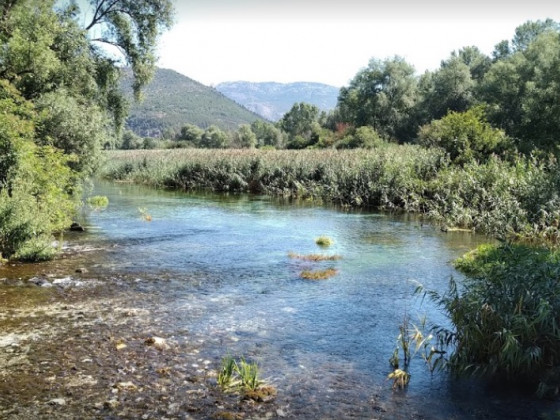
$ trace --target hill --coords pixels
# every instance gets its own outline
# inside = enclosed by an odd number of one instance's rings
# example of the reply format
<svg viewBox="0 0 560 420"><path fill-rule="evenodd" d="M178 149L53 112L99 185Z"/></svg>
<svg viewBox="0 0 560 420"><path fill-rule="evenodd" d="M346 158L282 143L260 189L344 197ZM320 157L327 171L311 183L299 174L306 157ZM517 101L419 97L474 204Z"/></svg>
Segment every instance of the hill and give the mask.
<svg viewBox="0 0 560 420"><path fill-rule="evenodd" d="M328 111L335 108L339 91L337 87L319 83L306 82L286 83L266 82L256 83L241 81L235 82L225 82L217 85L216 89L239 104L271 121L277 121L297 102L304 102L316 105L322 110Z"/></svg>
<svg viewBox="0 0 560 420"><path fill-rule="evenodd" d="M263 118L238 104L213 88L206 86L172 70L164 69L157 69L154 79L145 89L143 95L144 100L140 103L132 102L131 75L130 71L126 71L123 79L122 88L131 101L131 107L126 126L140 136L160 137L165 131L177 132L184 125L188 123L204 128L214 124L224 130L236 130L240 124L249 124L254 121Z"/></svg>

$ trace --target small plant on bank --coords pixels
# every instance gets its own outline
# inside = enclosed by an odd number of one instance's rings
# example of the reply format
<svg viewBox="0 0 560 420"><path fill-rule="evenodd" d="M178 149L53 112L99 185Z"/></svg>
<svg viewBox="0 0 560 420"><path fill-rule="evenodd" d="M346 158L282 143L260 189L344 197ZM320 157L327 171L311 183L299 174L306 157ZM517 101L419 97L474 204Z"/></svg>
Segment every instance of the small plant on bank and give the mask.
<svg viewBox="0 0 560 420"><path fill-rule="evenodd" d="M323 247L327 247L331 246L334 242L330 237L322 235L322 236L319 237L315 239L315 242L318 246Z"/></svg>
<svg viewBox="0 0 560 420"><path fill-rule="evenodd" d="M108 206L109 202L108 198L105 196L92 196L87 199L87 204L92 207L95 208L104 208Z"/></svg>

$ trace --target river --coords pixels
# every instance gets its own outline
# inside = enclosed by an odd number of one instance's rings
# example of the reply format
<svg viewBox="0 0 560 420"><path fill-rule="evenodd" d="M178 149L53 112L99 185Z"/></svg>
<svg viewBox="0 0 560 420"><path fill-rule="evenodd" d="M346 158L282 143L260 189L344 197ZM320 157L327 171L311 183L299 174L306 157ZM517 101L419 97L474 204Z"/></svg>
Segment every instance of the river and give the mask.
<svg viewBox="0 0 560 420"><path fill-rule="evenodd" d="M108 196L110 204L105 210L85 209L82 216L87 232L66 235L61 259L43 264L11 264L0 267L0 419L53 418L266 418L501 419L552 418L560 409L558 403L539 400L499 386L451 378L439 371L431 375L420 356L411 361L411 382L406 390L391 390L389 361L404 316L417 326L424 315L429 322L445 324L446 320L432 303L413 295L417 284L444 292L450 277L461 278L449 262L487 239L464 231L444 233L411 217L324 207L305 202L287 203L260 196L234 196L170 192L129 185L98 182L92 194ZM274 401L257 403L217 389L215 373L225 355L239 356L258 363L262 378L278 391ZM335 276L319 282L300 278L301 271L335 268ZM289 255L336 255L339 259L313 262ZM316 246L315 239L324 234L335 241L328 249ZM146 344L151 336L165 339L163 349Z"/></svg>

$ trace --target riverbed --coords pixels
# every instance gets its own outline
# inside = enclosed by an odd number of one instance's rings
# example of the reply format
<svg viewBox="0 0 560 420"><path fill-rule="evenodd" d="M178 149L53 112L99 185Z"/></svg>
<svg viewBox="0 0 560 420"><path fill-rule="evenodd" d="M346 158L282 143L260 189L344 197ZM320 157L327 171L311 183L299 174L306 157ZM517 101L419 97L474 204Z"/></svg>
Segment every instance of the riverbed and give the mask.
<svg viewBox="0 0 560 420"><path fill-rule="evenodd" d="M410 364L411 381L406 390L393 390L387 376L392 370L389 364L404 317L417 326L425 316L428 323L446 324L446 319L432 303L413 294L418 283L443 293L451 276L461 279L449 262L488 239L468 232L443 232L412 217L318 206L308 202L283 202L262 196L197 194L156 190L138 186L97 182L91 195L107 195L110 205L105 209L85 208L80 220L87 232L66 234L60 258L48 263L0 266L0 419L63 418L179 418L253 418L506 419L559 418L560 405L498 386L452 378L441 372L430 373L419 355ZM276 396L263 402L220 390L215 377L224 356L242 357L259 364L262 381L276 389ZM301 272L332 269L337 274L325 280L305 280ZM319 247L314 240L324 234L334 241L330 247ZM314 254L333 257L324 261L311 261L305 257ZM162 346L153 345L154 337L162 340Z"/></svg>

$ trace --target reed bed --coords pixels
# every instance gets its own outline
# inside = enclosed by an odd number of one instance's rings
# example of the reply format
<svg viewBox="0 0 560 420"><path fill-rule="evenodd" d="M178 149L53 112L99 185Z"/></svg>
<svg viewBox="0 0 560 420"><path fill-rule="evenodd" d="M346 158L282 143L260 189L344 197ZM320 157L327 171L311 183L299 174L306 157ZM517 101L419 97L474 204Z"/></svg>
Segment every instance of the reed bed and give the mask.
<svg viewBox="0 0 560 420"><path fill-rule="evenodd" d="M486 163L470 162L460 166L451 163L447 155L440 149L428 149L413 145L389 145L371 150L225 150L189 149L117 151L107 152L105 165L101 175L108 179L183 190L210 190L216 192L265 194L293 199L304 199L346 206L418 213L449 227L472 229L498 237L518 236L555 242L559 241L558 227L560 223L560 172L556 161L537 161L527 157L519 157L506 161L491 157Z"/></svg>

